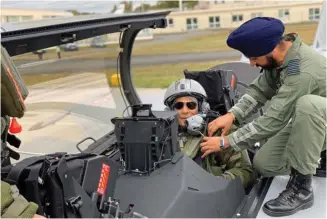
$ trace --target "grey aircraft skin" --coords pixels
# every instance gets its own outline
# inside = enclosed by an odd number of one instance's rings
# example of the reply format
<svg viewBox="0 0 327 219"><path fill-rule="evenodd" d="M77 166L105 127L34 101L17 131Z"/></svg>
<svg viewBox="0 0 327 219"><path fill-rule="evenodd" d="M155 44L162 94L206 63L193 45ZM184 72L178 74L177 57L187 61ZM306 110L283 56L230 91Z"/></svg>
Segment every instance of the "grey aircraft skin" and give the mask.
<svg viewBox="0 0 327 219"><path fill-rule="evenodd" d="M176 149L173 154L171 160L148 174L122 174L118 177L113 198L118 199L122 209L126 209L129 204L134 204L134 211L150 218L156 217L193 218L197 217L218 218L257 217L270 186L274 178L258 178L256 183L250 191L245 191L239 179L231 181L215 177L204 170L195 162ZM11 57L38 50L94 37L110 33L122 33L121 37L119 61L119 72L121 79L121 89L113 91L113 97L116 102L128 101L124 105L131 105L143 104L131 78L131 54L136 35L141 30L145 28L167 28L165 17L171 12L161 11L163 12L116 15L81 16L70 18L19 23L1 27L1 44L8 52ZM63 113L39 123L32 124L30 130L37 130L55 123L69 114L81 115L92 119L96 122L110 124L110 118L103 120L109 113L111 109L99 106L91 106L79 103L67 102L49 102L44 100L27 105L29 110L44 108L62 110ZM105 155L113 159L120 158L121 153L116 145L118 132L116 129L95 140L83 152ZM212 69L232 70L237 78L247 86L259 73L259 69L251 68L247 63L237 62L213 66ZM241 96L245 91L245 87L239 83L234 91L229 92ZM166 112L152 112L162 118L174 118L173 114ZM141 133L137 133L136 124L134 128L135 139L140 140ZM230 81L230 73L226 77ZM119 117L115 122L119 124ZM178 134L176 129L173 135ZM121 99L115 98L120 95Z"/></svg>

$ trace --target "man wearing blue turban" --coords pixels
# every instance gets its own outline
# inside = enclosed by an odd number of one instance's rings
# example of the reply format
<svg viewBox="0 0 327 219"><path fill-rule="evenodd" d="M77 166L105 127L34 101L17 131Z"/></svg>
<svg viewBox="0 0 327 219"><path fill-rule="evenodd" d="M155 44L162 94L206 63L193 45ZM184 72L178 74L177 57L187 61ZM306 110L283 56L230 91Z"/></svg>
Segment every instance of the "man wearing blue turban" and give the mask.
<svg viewBox="0 0 327 219"><path fill-rule="evenodd" d="M211 153L230 147L237 151L249 148L256 142L266 139L269 139L260 149L254 157L254 166L263 176L290 175L290 179L284 191L280 193L278 197L265 203L263 209L266 214L273 216L282 216L291 215L302 209L310 208L314 202L314 196L312 188L312 175L316 174L321 152L325 150L326 128L326 58L301 41L300 37L294 33L284 35L284 25L279 19L266 17L257 17L246 22L230 34L227 40L229 46L243 53L250 61L251 66L262 67L262 72L249 87L245 95L231 109L226 115L218 118L209 124L208 131L210 136L219 128L223 129L223 137L216 137L202 143L201 148L204 157ZM267 100L271 102L264 114L231 134L227 135L233 122L241 123L250 113L266 104Z"/></svg>

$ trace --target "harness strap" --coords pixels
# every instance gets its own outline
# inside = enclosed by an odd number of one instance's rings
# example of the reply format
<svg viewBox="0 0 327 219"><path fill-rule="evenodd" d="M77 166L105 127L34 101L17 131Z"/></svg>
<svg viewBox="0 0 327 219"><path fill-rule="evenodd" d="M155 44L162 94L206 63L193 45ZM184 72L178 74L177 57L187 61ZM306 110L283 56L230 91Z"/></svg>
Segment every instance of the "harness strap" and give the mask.
<svg viewBox="0 0 327 219"><path fill-rule="evenodd" d="M30 157L23 160L17 163L13 166L11 168L5 180L11 184L17 184L21 175L23 172L27 167L42 161L48 156L53 157L60 157L67 153L61 152L63 153L57 153L46 155L39 156L35 157ZM7 169L6 171L8 171Z"/></svg>
<svg viewBox="0 0 327 219"><path fill-rule="evenodd" d="M186 143L183 143L181 139L179 142L180 142L181 151L185 153L186 155L192 159L194 159L198 153L200 148L200 144L202 140L202 137L200 137L190 136ZM218 176L222 174L223 170L221 167L213 165L215 163L215 159L214 154L211 154L206 157L205 158L202 167L207 171L212 174L216 176Z"/></svg>
<svg viewBox="0 0 327 219"><path fill-rule="evenodd" d="M8 116L4 116L2 117L1 118L1 166L6 166L10 164L10 158L11 152L7 146L7 141L8 131L9 127L10 119Z"/></svg>
<svg viewBox="0 0 327 219"><path fill-rule="evenodd" d="M194 159L198 152L200 148L200 143L202 139L202 137L197 137L191 136L184 144L181 140L180 143L181 151L185 153L186 155L192 159Z"/></svg>

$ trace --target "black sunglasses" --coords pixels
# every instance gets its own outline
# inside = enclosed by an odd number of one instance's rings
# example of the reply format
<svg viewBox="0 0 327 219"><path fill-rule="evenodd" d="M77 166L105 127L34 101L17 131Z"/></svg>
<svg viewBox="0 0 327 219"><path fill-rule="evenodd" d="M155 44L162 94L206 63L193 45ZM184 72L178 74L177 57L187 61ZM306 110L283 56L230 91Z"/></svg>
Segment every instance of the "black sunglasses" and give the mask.
<svg viewBox="0 0 327 219"><path fill-rule="evenodd" d="M188 108L192 110L194 110L196 108L197 104L198 103L192 102L187 102L185 103ZM178 110L182 109L184 106L184 102L177 102L174 104L174 108Z"/></svg>

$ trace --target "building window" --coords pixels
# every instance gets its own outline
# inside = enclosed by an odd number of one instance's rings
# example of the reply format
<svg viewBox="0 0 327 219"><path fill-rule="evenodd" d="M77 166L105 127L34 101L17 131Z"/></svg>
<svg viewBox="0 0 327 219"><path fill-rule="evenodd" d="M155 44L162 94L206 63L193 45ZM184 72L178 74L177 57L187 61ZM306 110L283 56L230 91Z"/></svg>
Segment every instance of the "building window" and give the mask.
<svg viewBox="0 0 327 219"><path fill-rule="evenodd" d="M262 12L259 12L255 13L251 13L251 18L260 17L264 16L263 15L263 13Z"/></svg>
<svg viewBox="0 0 327 219"><path fill-rule="evenodd" d="M194 30L198 28L198 22L197 18L187 18L186 22L187 26L187 30Z"/></svg>
<svg viewBox="0 0 327 219"><path fill-rule="evenodd" d="M319 20L320 18L320 9L318 8L310 8L309 11L309 20Z"/></svg>
<svg viewBox="0 0 327 219"><path fill-rule="evenodd" d="M169 18L167 24L168 22L168 27L174 27L174 23L172 18Z"/></svg>
<svg viewBox="0 0 327 219"><path fill-rule="evenodd" d="M19 22L20 21L19 16L7 16L7 22Z"/></svg>
<svg viewBox="0 0 327 219"><path fill-rule="evenodd" d="M33 20L33 16L21 16L21 20L24 21L28 21Z"/></svg>
<svg viewBox="0 0 327 219"><path fill-rule="evenodd" d="M289 12L289 9L279 9L279 18L282 19L289 19L289 14L290 16Z"/></svg>
<svg viewBox="0 0 327 219"><path fill-rule="evenodd" d="M243 15L233 15L232 17L232 21L235 22L243 21Z"/></svg>
<svg viewBox="0 0 327 219"><path fill-rule="evenodd" d="M209 28L220 28L220 17L218 16L211 17L213 16L209 17Z"/></svg>

